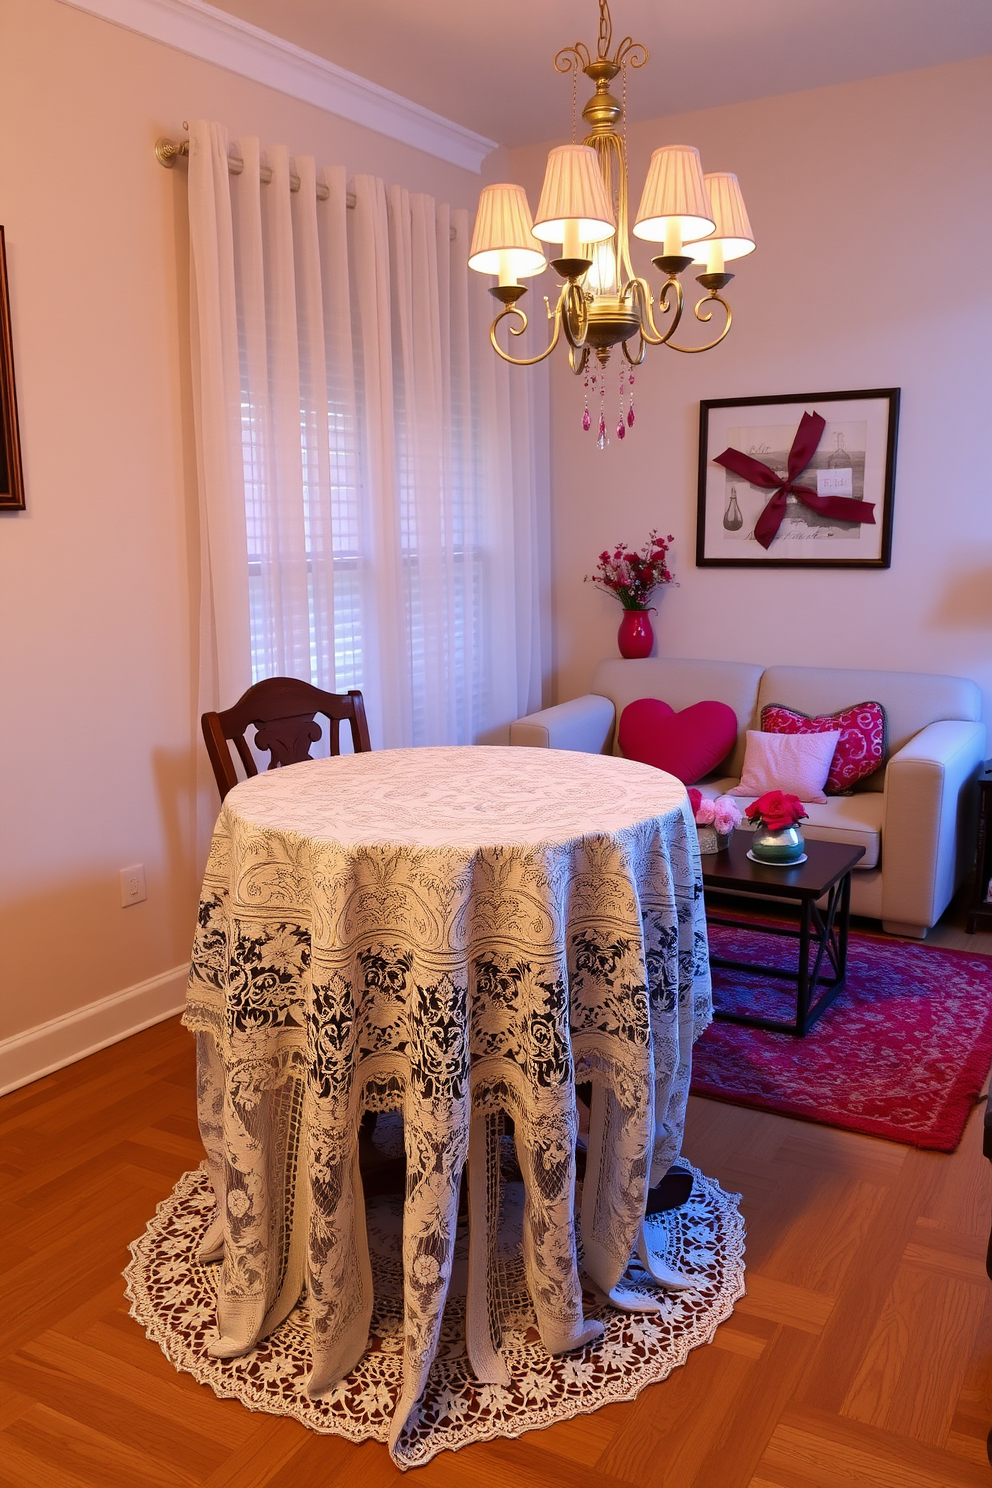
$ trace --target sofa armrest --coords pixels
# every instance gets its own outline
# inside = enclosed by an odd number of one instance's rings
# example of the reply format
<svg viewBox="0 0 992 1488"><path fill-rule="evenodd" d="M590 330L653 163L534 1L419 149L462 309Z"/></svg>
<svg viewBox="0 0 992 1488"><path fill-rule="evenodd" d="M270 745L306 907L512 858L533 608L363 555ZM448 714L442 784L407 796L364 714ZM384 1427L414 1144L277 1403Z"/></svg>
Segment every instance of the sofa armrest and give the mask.
<svg viewBox="0 0 992 1488"><path fill-rule="evenodd" d="M606 752L611 738L615 715L614 705L609 699L598 694L589 694L526 716L510 724L510 744L596 753Z"/></svg>
<svg viewBox="0 0 992 1488"><path fill-rule="evenodd" d="M976 820L973 808L973 783L984 756L986 732L982 723L950 720L928 724L889 760L885 781L885 800L882 831L882 921L928 929L935 923L972 865Z"/></svg>

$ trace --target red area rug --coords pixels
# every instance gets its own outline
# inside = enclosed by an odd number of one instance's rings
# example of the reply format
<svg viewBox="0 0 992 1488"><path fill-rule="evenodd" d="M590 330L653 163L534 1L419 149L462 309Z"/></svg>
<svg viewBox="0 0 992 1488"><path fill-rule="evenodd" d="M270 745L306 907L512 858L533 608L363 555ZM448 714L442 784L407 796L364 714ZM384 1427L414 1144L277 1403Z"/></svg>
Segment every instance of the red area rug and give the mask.
<svg viewBox="0 0 992 1488"><path fill-rule="evenodd" d="M980 954L951 951L865 933L851 933L846 988L803 1039L719 1021L712 1024L694 1048L692 1093L740 1105L774 1111L927 1149L954 1151L992 1063L992 958ZM795 1017L795 993L789 1002L788 983L764 981L754 975L713 969L715 1006L778 1018ZM796 965L798 942L754 932L742 926L710 928L711 950L725 956L778 966Z"/></svg>

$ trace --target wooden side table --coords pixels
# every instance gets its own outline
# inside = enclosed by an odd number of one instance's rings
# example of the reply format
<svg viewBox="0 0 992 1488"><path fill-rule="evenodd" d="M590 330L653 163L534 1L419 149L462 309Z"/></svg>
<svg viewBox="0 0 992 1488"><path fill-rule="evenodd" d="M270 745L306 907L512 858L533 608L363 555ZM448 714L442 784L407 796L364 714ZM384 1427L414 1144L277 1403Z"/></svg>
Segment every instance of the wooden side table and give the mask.
<svg viewBox="0 0 992 1488"><path fill-rule="evenodd" d="M979 792L977 848L975 879L972 899L966 915L966 932L971 933L987 929L992 930L992 903L986 899L992 874L992 760L987 760L978 778Z"/></svg>
<svg viewBox="0 0 992 1488"><path fill-rule="evenodd" d="M864 847L807 839L805 846L807 861L794 865L769 865L749 859L747 855L752 834L744 829L733 833L727 849L701 856L704 887L798 906L798 927L756 920L747 922L747 930L799 939L799 954L795 968L779 968L711 955L711 966L759 974L764 979L785 979L796 987L796 1019L790 1022L714 1007L714 1019L803 1036L842 991L846 981L851 871L864 855ZM740 921L706 911L709 924L740 927ZM828 903L821 912L816 902L826 895Z"/></svg>

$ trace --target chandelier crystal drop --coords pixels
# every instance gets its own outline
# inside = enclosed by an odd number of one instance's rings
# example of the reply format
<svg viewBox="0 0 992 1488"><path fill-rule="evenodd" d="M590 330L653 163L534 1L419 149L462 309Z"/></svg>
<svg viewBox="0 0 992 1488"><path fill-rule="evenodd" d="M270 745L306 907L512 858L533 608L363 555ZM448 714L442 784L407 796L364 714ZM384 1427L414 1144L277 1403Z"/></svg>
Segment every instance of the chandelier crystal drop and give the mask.
<svg viewBox="0 0 992 1488"><path fill-rule="evenodd" d="M596 58L581 41L558 52L554 64L559 73L586 73L596 87L581 113L591 130L582 143L561 145L551 151L535 220L522 187L505 183L488 186L481 193L468 266L499 278L489 292L504 306L491 323L490 338L496 353L515 366L533 365L551 355L564 335L572 371L585 380L582 429L596 429L599 448L609 443L605 410L605 368L615 347L621 348L620 405L615 434L621 441L634 425L633 390L623 375L643 362L648 344L694 355L717 346L728 334L733 315L722 293L733 277L724 265L753 251L755 243L736 176L727 172L703 173L698 150L688 145L665 146L653 152L634 224L630 229L624 105L609 92L611 82L628 67L639 68L648 60L647 48L626 36L614 50L608 0L599 0L600 25ZM500 345L496 329L509 317L511 337L523 335L529 321L519 302L527 288L518 281L546 269L545 243L561 244L560 255L550 262L562 281L555 306L546 300L552 337L546 349L531 357L515 357ZM708 326L716 303L725 314L720 334L702 345L679 345L673 338L683 317L684 293L680 275L695 264L705 268L696 278L705 292L693 308L696 320ZM635 274L630 259L629 235L664 246L652 262L664 278L655 298L646 279ZM589 394L598 390L601 406L598 422L590 415Z"/></svg>

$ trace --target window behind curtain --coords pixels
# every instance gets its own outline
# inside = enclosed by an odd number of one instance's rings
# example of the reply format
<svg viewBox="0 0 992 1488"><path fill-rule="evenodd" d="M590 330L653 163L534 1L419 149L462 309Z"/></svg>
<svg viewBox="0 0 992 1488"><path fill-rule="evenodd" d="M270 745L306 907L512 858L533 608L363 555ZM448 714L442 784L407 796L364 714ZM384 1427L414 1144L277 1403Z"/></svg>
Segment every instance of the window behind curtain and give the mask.
<svg viewBox="0 0 992 1488"><path fill-rule="evenodd" d="M193 127L190 182L197 429L205 567L201 625L201 706L227 706L252 680L292 674L334 691L362 688L375 747L494 739L512 718L540 705L539 549L546 489L545 369L509 373L488 348L489 297L467 269L469 216L362 175L349 184L339 166L317 173L312 160L244 138L230 149L222 127L198 120ZM242 170L231 176L227 155L241 156Z"/></svg>
<svg viewBox="0 0 992 1488"><path fill-rule="evenodd" d="M407 413L408 402L401 356L394 355L393 375L399 534L408 665L412 684L412 743L424 742L428 723L425 706L427 613L441 598L449 622L444 628L445 664L452 686L458 741L467 741L485 707L486 676L480 660L497 638L486 631L484 609L486 574L484 545L479 541L482 460L478 430L478 400L472 395L471 370L461 348L452 348L451 387L446 403L451 438L446 453L451 495L441 530L446 588L443 596L425 593L414 491L417 476ZM369 600L362 587L371 581L367 537L363 531L360 444L366 426L360 397L355 413L331 363L327 369L327 429L330 460L330 505L333 552L333 679L321 674L313 589L313 507L324 495L314 423L315 406L301 357L300 451L302 480L301 503L306 538L310 627L310 681L340 691L365 685L363 606ZM252 393L246 358L242 355L241 439L244 468L253 682L271 674L271 618L264 603L261 576L265 556L267 503L264 418ZM351 382L360 391L361 345L356 343Z"/></svg>

